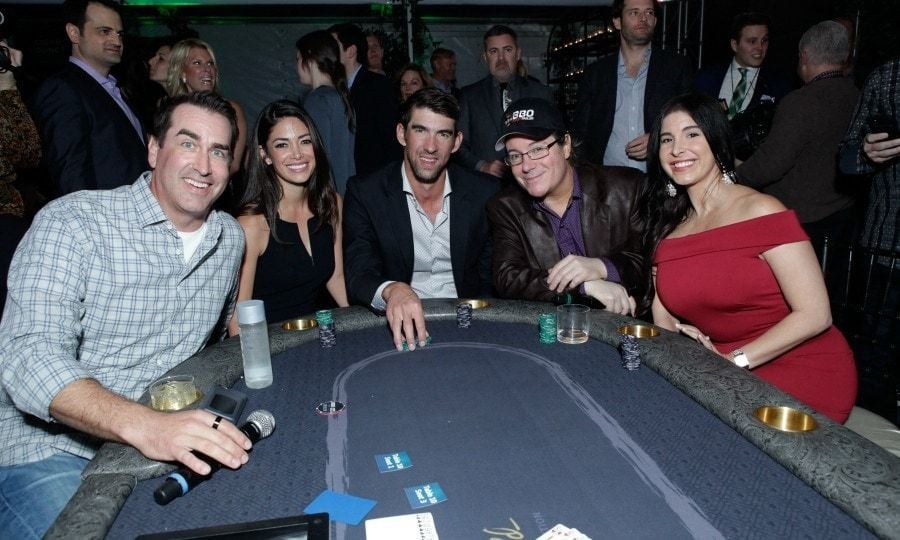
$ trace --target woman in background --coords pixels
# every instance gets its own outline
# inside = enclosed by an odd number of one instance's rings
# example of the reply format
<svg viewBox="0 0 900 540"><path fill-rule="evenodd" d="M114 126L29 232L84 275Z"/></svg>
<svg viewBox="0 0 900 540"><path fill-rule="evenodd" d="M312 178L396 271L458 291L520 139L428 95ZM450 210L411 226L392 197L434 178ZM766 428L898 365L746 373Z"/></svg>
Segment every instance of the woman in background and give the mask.
<svg viewBox="0 0 900 540"><path fill-rule="evenodd" d="M326 154L320 137L309 115L294 102L284 100L270 103L261 112L251 139L251 150L248 160L246 189L239 204L238 221L245 232L246 244L237 300L263 299L267 321L276 322L314 312L316 299L324 286L340 308L348 305L343 273L341 230L341 199L334 189ZM237 316L229 322L230 335L238 334Z"/></svg>
<svg viewBox="0 0 900 540"><path fill-rule="evenodd" d="M304 98L303 106L312 118L322 139L338 193L344 195L348 179L356 174L354 156L355 119L346 82L346 73L340 61L340 51L337 42L331 34L326 31L314 31L303 36L296 42L297 56L297 70L300 82L313 88Z"/></svg>
<svg viewBox="0 0 900 540"><path fill-rule="evenodd" d="M41 141L36 127L21 97L12 68L17 68L21 66L23 56L20 50L9 47L5 39L0 41L0 45L9 61L8 67L0 67L0 316L2 314L7 294L7 276L12 257L19 242L27 230L30 219L22 195L15 185L17 178L17 169L38 167L41 157Z"/></svg>
<svg viewBox="0 0 900 540"><path fill-rule="evenodd" d="M648 159L649 188L644 202L645 246L653 257L656 294L651 303L654 322L665 329L681 331L728 361L745 368L839 423L845 421L854 403L857 389L853 354L841 333L831 325L830 308L825 285L812 247L794 212L786 209L777 199L732 182L729 170L735 159L728 122L716 100L696 93L676 97L663 108L651 131Z"/></svg>
<svg viewBox="0 0 900 540"><path fill-rule="evenodd" d="M189 38L178 42L173 46L169 55L166 88L169 96L175 96L195 91L203 91L214 92L221 95L218 86L218 68L213 50L210 45L203 41L195 38ZM237 114L238 134L237 140L234 150L230 171L233 175L239 171L243 163L244 152L246 145L246 120L243 108L236 101L228 99Z"/></svg>
<svg viewBox="0 0 900 540"><path fill-rule="evenodd" d="M149 79L159 85L165 90L168 78L169 57L172 49L172 44L162 40L153 54L147 61Z"/></svg>
<svg viewBox="0 0 900 540"><path fill-rule="evenodd" d="M430 76L422 67L416 64L408 64L398 71L396 78L400 92L400 101L404 102L414 93L420 89L433 86Z"/></svg>

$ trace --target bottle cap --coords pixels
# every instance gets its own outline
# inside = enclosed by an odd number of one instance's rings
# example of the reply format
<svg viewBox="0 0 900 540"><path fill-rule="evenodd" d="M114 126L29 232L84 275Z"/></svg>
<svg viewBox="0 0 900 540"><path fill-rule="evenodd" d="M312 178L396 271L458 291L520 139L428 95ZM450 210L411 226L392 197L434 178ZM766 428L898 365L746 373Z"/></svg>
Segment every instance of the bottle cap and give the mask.
<svg viewBox="0 0 900 540"><path fill-rule="evenodd" d="M237 303L237 314L239 324L252 324L260 322L265 322L265 317L264 304L262 300L248 300Z"/></svg>

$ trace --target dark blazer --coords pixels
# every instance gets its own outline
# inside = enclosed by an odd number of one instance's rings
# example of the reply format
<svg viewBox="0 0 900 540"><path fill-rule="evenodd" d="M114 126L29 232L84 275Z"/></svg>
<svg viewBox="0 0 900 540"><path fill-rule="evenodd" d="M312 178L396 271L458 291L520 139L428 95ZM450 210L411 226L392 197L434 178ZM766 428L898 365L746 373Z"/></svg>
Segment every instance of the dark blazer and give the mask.
<svg viewBox="0 0 900 540"><path fill-rule="evenodd" d="M859 98L859 92L850 77L833 77L814 81L787 95L777 108L771 130L756 152L736 170L740 182L777 198L787 207L796 211L800 222L804 224L818 221L853 205L853 197L839 181L836 150L849 127Z"/></svg>
<svg viewBox="0 0 900 540"><path fill-rule="evenodd" d="M746 111L758 106L762 101L777 103L792 90L792 85L789 79L767 65L763 65L760 69L752 97ZM717 99L724 79L731 65L730 61L729 63L706 67L697 74L695 85L697 90Z"/></svg>
<svg viewBox="0 0 900 540"><path fill-rule="evenodd" d="M85 71L70 62L60 72L47 79L38 89L33 102L32 113L42 138L43 164L60 195L83 189L108 189L133 183L141 173L149 169L147 161L147 147L115 100Z"/></svg>
<svg viewBox="0 0 900 540"><path fill-rule="evenodd" d="M344 264L347 289L352 302L369 306L378 287L384 282L390 280L408 283L412 280L414 262L413 239L406 194L402 190L401 162L395 162L368 176L350 179L344 201L343 220ZM455 287L460 297L477 297L491 294L491 239L485 209L486 202L498 189L498 181L488 175L467 170L452 164L448 168L452 190L450 197L450 248Z"/></svg>
<svg viewBox="0 0 900 540"><path fill-rule="evenodd" d="M580 218L587 257L605 257L615 265L622 279L622 284L634 298L641 298L645 284L643 258L641 254L641 232L637 221L638 201L645 181L642 173L634 168L585 165L576 168L582 188L582 213ZM547 301L554 301L557 293L546 286L549 271L560 259L559 249L550 223L545 214L535 207L534 200L519 185L511 185L503 189L488 202L488 215L491 221L493 240L493 265L494 285L499 297L508 298Z"/></svg>
<svg viewBox="0 0 900 540"><path fill-rule="evenodd" d="M398 98L389 79L385 76L370 71L363 66L357 74L350 92L350 100L354 110L356 122L355 148L354 152L356 173L360 175L368 174L401 157L402 148L396 138L396 127L398 120Z"/></svg>
<svg viewBox="0 0 900 540"><path fill-rule="evenodd" d="M479 161L503 160L506 151L495 151L494 146L501 133L503 112L499 90L492 76L488 76L462 89L461 109L458 127L463 134L463 141L456 158L461 165L472 169L476 168ZM538 97L553 102L553 94L550 88L536 80L516 76L509 84L508 90L513 101L525 97Z"/></svg>
<svg viewBox="0 0 900 540"><path fill-rule="evenodd" d="M601 164L613 126L617 93L619 51L616 51L587 66L579 82L576 107L572 126L573 132L583 143L582 157L589 161ZM689 91L693 84L693 70L687 58L654 46L650 58L644 100L644 132L649 133L654 120L668 100L675 96Z"/></svg>

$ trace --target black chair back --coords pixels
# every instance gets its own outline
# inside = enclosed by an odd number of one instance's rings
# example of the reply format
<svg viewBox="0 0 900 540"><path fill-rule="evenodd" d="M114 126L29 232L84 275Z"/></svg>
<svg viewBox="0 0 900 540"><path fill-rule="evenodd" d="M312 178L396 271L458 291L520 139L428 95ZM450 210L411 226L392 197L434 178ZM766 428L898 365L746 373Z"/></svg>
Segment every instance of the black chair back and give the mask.
<svg viewBox="0 0 900 540"><path fill-rule="evenodd" d="M828 290L834 324L842 331L855 353L859 376L859 391L858 404L900 424L900 362L897 355L900 350L900 252L854 245L831 244L826 237L820 253L820 261Z"/></svg>

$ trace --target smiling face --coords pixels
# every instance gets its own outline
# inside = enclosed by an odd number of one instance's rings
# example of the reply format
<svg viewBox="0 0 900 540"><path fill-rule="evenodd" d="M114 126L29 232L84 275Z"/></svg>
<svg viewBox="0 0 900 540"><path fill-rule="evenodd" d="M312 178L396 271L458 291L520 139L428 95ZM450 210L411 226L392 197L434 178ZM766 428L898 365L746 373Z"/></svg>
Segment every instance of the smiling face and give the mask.
<svg viewBox="0 0 900 540"><path fill-rule="evenodd" d="M766 56L769 45L769 34L768 27L764 25L751 25L744 27L741 31L740 41L731 40L731 47L735 55L735 59L740 66L747 67L760 67Z"/></svg>
<svg viewBox="0 0 900 540"><path fill-rule="evenodd" d="M165 85L167 79L168 65L168 59L171 52L171 47L167 45L164 45L159 47L154 56L148 60L149 72L150 81L151 80L160 84Z"/></svg>
<svg viewBox="0 0 900 540"><path fill-rule="evenodd" d="M185 83L190 91L214 91L217 81L217 68L208 50L200 47L193 47L188 54L186 60L183 70L183 75Z"/></svg>
<svg viewBox="0 0 900 540"><path fill-rule="evenodd" d="M424 108L413 108L408 127L398 124L396 132L398 141L404 148L404 166L411 182L415 181L431 185L442 177L452 153L456 152L462 142L462 134L456 131L454 119Z"/></svg>
<svg viewBox="0 0 900 540"><path fill-rule="evenodd" d="M659 157L662 168L677 185L688 187L694 185L718 180L720 172L713 153L703 132L692 117L684 111L674 111L663 118L659 140Z"/></svg>
<svg viewBox="0 0 900 540"><path fill-rule="evenodd" d="M512 79L516 72L517 65L521 55L521 51L512 36L507 34L488 37L485 42L485 50L484 57L489 69L491 75L500 82L507 82Z"/></svg>
<svg viewBox="0 0 900 540"><path fill-rule="evenodd" d="M180 104L172 112L170 126L161 141L151 136L148 148L148 161L153 170L150 187L165 214L179 231L188 232L196 230L203 224L213 205L227 185L231 158L231 126L225 116L191 104Z"/></svg>
<svg viewBox="0 0 900 540"><path fill-rule="evenodd" d="M121 17L115 11L100 4L89 3L86 9L84 28L80 29L72 24L66 24L66 33L72 45L72 55L84 61L103 75L107 75L110 69L121 62L124 46L124 32Z"/></svg>
<svg viewBox="0 0 900 540"><path fill-rule="evenodd" d="M413 70L407 70L402 75L400 79L400 87L401 97L404 102L408 97L425 86L424 82L419 73Z"/></svg>
<svg viewBox="0 0 900 540"><path fill-rule="evenodd" d="M624 4L621 18L613 18L613 24L620 32L622 41L630 45L643 46L651 42L657 20L655 13L655 5L654 0L626 0Z"/></svg>
<svg viewBox="0 0 900 540"><path fill-rule="evenodd" d="M313 142L307 125L295 117L286 117L279 120L271 129L264 148L259 148L260 155L267 165L271 166L276 176L281 182L297 186L303 186L307 184L315 171L316 165Z"/></svg>
<svg viewBox="0 0 900 540"><path fill-rule="evenodd" d="M543 139L535 140L520 136L510 136L505 141L507 154L518 153L523 155L522 163L510 166L511 171L519 185L532 197L543 200L548 197L555 199L568 198L571 194L573 187L573 177L571 173L571 168L567 160L571 154L571 141L568 135L562 140L553 145L557 135L551 135ZM552 144L547 155L537 159L531 159L526 153L536 147L545 147Z"/></svg>

